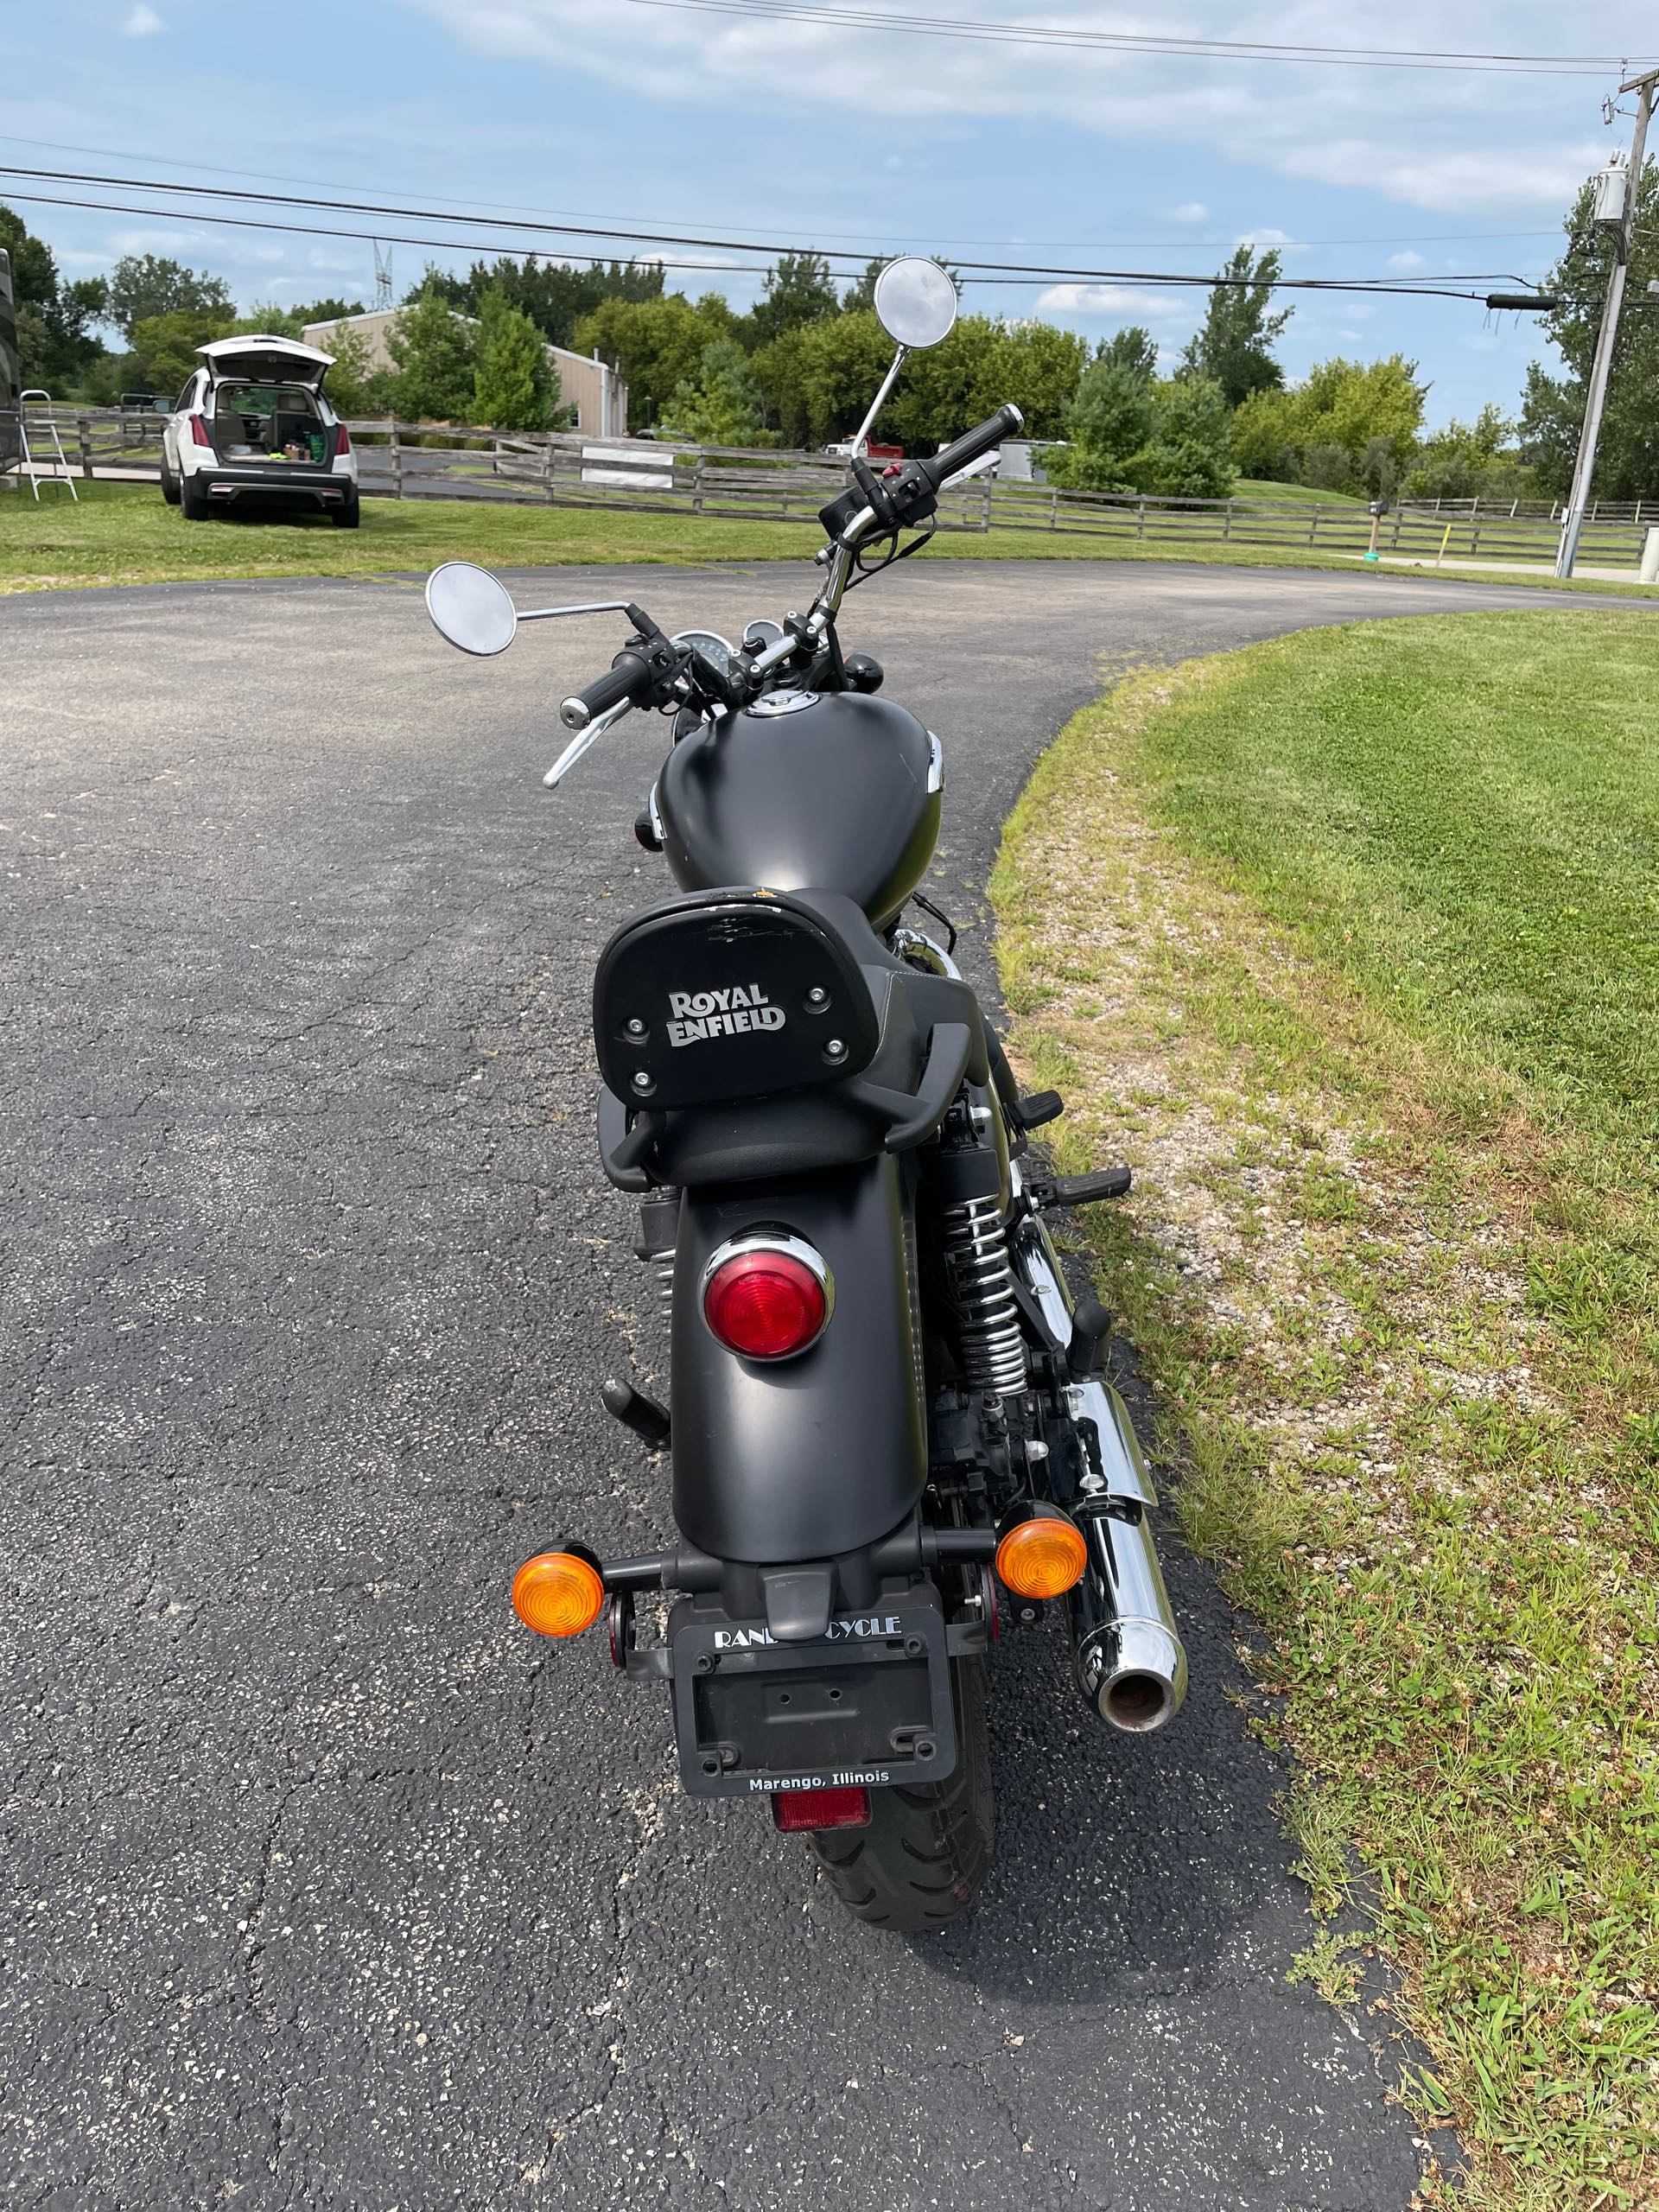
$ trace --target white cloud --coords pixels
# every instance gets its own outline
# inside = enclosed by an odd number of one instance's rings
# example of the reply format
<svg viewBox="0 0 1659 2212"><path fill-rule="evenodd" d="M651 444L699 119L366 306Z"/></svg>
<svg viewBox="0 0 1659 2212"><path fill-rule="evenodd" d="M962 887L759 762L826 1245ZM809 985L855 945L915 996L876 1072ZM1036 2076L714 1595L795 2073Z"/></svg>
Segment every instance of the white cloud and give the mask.
<svg viewBox="0 0 1659 2212"><path fill-rule="evenodd" d="M1193 200L1174 207L1167 211L1168 219L1185 224L1199 224L1208 220L1210 210L1203 202Z"/></svg>
<svg viewBox="0 0 1659 2212"><path fill-rule="evenodd" d="M1192 303L1175 296L1133 287L1077 283L1056 284L1041 293L1035 304L1038 309L1054 313L1090 316L1147 317L1157 319L1191 318L1193 311Z"/></svg>
<svg viewBox="0 0 1659 2212"><path fill-rule="evenodd" d="M1293 244L1290 234L1274 226L1261 226L1237 233L1235 241L1236 245L1261 249L1284 248Z"/></svg>
<svg viewBox="0 0 1659 2212"><path fill-rule="evenodd" d="M120 26L122 35L127 38L140 39L158 35L165 29L165 24L161 16L143 0L137 0Z"/></svg>
<svg viewBox="0 0 1659 2212"><path fill-rule="evenodd" d="M1427 266L1426 257L1414 250L1405 250L1389 255L1386 264L1387 269L1393 273L1408 274L1422 270Z"/></svg>
<svg viewBox="0 0 1659 2212"><path fill-rule="evenodd" d="M899 124L910 137L1005 118L1040 128L1056 122L1117 141L1202 149L1205 155L1305 181L1369 190L1405 205L1483 219L1554 219L1605 148L1591 134L1602 82L1573 84L1548 76L1297 66L867 32L852 40L842 24L619 6L604 0L402 0L445 26L460 45L494 59L540 61L567 86L574 72L604 79L637 99L680 105L722 101L772 114L791 86L809 85L814 105L849 114L866 137ZM1186 0L1182 30L1224 41L1283 40L1285 17L1279 0ZM1462 0L1456 43L1473 49L1515 47L1513 0ZM1447 44L1444 0L1396 0L1389 18L1389 46L1430 48ZM1602 0L1596 36L1611 51L1638 51L1652 39L1643 0ZM1352 9L1338 0L1300 0L1297 37L1337 46L1354 43ZM1102 22L1097 0L1050 0L1042 15L1062 27L1084 29ZM1205 219L1195 200L1171 219Z"/></svg>

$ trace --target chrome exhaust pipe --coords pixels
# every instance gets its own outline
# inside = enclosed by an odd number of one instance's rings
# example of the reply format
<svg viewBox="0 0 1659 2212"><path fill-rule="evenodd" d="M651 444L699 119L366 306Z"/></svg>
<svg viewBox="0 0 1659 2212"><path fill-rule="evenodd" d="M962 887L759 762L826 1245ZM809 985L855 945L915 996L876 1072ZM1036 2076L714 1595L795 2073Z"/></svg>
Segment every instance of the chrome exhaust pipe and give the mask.
<svg viewBox="0 0 1659 2212"><path fill-rule="evenodd" d="M1128 1732L1152 1732L1173 1719L1185 1698L1188 1664L1166 1594L1145 1506L1134 1500L1111 1498L1079 1504L1073 1514L1089 1544L1090 1567L1069 1596L1069 1615L1077 1679L1084 1698L1107 1724Z"/></svg>
<svg viewBox="0 0 1659 2212"><path fill-rule="evenodd" d="M1086 1700L1108 1724L1128 1732L1151 1732L1174 1719L1185 1696L1189 1669L1158 1560L1150 1518L1156 1495L1126 1409L1110 1386L1092 1376L1067 1393L1084 1452L1086 1491L1072 1510L1089 1546L1090 1568L1071 1594L1069 1612L1077 1680Z"/></svg>
<svg viewBox="0 0 1659 2212"><path fill-rule="evenodd" d="M1077 1681L1086 1700L1107 1724L1128 1732L1152 1732L1175 1717L1186 1694L1188 1665L1159 1563L1149 1518L1156 1495L1126 1408L1116 1391L1098 1376L1090 1376L1065 1388L1066 1406L1081 1447L1082 1491L1071 1510L1089 1546L1089 1568L1068 1597L1069 1617ZM1066 1341L1072 1307L1057 1256L1040 1220L1027 1214L1017 1226L1012 1243L1016 1265L1058 1344Z"/></svg>

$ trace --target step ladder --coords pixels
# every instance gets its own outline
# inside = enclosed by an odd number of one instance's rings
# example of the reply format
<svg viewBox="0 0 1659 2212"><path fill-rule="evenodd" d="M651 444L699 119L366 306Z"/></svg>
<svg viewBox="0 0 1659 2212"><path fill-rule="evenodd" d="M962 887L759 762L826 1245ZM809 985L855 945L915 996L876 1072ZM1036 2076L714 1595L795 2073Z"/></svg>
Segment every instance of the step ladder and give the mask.
<svg viewBox="0 0 1659 2212"><path fill-rule="evenodd" d="M49 411L53 406L52 396L43 389L33 388L21 391L18 403L22 466L29 474L35 502L40 500L41 475L30 442L28 409L30 401L41 403ZM47 480L60 480L66 485L74 503L79 504L79 494L56 425L54 415L48 411L46 416L46 428L50 442L50 452L43 448L41 458L50 462L54 458L60 475Z"/></svg>

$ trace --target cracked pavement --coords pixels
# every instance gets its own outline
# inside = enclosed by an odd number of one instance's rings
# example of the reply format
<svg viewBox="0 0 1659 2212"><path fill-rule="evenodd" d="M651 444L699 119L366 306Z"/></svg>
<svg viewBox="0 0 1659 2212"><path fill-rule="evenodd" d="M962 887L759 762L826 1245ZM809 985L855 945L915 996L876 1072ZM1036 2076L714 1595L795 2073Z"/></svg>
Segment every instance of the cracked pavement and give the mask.
<svg viewBox="0 0 1659 2212"><path fill-rule="evenodd" d="M529 630L503 662L468 662L439 643L408 582L305 582L57 594L0 602L6 951L3 1147L9 1400L0 1512L7 1679L0 2164L10 2202L76 2212L177 2212L203 2207L820 2207L833 2196L882 2212L1011 2204L1044 2212L1404 2212L1419 2170L1411 2131L1363 2035L1285 1973L1311 1931L1274 1808L1282 1777L1243 1727L1233 1626L1206 1573L1165 1541L1194 1685L1177 1727L1149 1741L1108 1736L1079 1707L1056 1634L1004 1644L992 1674L1001 1837L994 1886L969 1921L922 1942L860 1929L753 1808L686 1802L674 1789L666 1702L612 1672L601 1639L538 1645L507 1606L513 1566L563 1534L631 1552L666 1540L665 1479L599 1407L603 1377L664 1357L652 1285L630 1254L632 1206L602 1182L591 1129L590 972L614 922L667 884L630 836L658 733L625 723L550 795L557 698L609 658L614 620ZM1528 603L1510 591L1267 570L925 563L850 601L843 626L946 742L946 829L931 890L965 924L969 973L991 988L983 886L1001 820L1042 742L1116 671L1352 615ZM521 581L538 601L633 594L663 620L737 629L810 591L798 569L543 573Z"/></svg>

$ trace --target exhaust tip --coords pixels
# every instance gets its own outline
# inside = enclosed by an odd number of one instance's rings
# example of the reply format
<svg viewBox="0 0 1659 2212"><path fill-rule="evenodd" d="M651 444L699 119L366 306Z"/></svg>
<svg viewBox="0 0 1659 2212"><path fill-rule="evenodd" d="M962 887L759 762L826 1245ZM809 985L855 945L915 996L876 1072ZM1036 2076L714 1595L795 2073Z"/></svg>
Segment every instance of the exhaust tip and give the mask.
<svg viewBox="0 0 1659 2212"><path fill-rule="evenodd" d="M1125 1732L1149 1732L1160 1728L1173 1717L1178 1703L1172 1683L1152 1673L1128 1672L1103 1685L1097 1700L1101 1717L1112 1726Z"/></svg>
<svg viewBox="0 0 1659 2212"><path fill-rule="evenodd" d="M1086 1638L1077 1649L1078 1679L1086 1699L1103 1722L1126 1733L1150 1733L1174 1719L1184 1701L1188 1681L1187 1662L1179 1638L1160 1623L1146 1618L1118 1618Z"/></svg>

